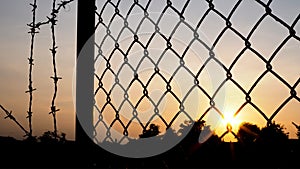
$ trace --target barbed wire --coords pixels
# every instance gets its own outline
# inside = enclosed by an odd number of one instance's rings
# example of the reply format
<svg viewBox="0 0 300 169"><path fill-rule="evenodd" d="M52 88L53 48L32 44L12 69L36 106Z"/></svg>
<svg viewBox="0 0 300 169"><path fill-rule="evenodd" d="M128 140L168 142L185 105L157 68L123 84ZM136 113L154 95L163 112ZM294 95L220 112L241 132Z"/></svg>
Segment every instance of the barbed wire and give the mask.
<svg viewBox="0 0 300 169"><path fill-rule="evenodd" d="M56 4L56 0L53 0L52 7L51 17L47 16L47 20L45 21L37 22L36 19L36 11L38 7L37 2L36 0L33 0L33 3L30 3L30 6L32 6L32 22L26 25L30 28L30 31L28 32L31 36L30 51L30 55L28 59L29 63L28 86L28 90L25 92L29 94L29 102L27 114L28 121L29 127L29 132L26 131L16 120L11 114L6 114L19 125L26 134L27 136L32 137L32 117L33 111L32 113L33 101L33 92L37 89L33 87L33 76L34 54L34 46L36 34L38 34L41 27L41 26L51 24L51 28L52 46L50 50L52 55L53 70L54 74L51 78L54 80L54 92L51 103L51 111L52 112L48 113L53 115L54 131L55 136L57 136L57 132L56 113L60 109L56 109L55 102L58 90L57 81L63 78L57 76L56 56L57 48L55 34L55 27L57 20L57 16L59 12L62 8L65 8L67 4L71 3L74 0L68 0L66 1L62 0L60 3ZM3 108L5 107L0 106L6 113L7 111Z"/></svg>
<svg viewBox="0 0 300 169"><path fill-rule="evenodd" d="M57 50L58 46L56 44L55 27L57 24L57 19L59 11L63 8L65 9L66 5L70 3L75 0L73 0L61 1L61 2L57 4L55 3L58 1L54 0L52 2L52 8L51 17L47 17L48 20L44 22L40 22L37 24L41 25L50 24L51 34L52 41L52 45L50 49L52 55L53 75L53 76L49 78L53 79L54 85L54 91L51 103L51 105L49 115L50 113L53 117L54 136L57 137L57 124L56 113L61 109L57 109L57 107L55 103L56 101L58 90L58 81L62 79L62 77L60 77L57 75L57 71L56 58Z"/></svg>
<svg viewBox="0 0 300 169"><path fill-rule="evenodd" d="M52 8L51 17L47 16L47 20L38 22L36 20L36 12L38 7L37 0L33 0L33 2L29 4L32 8L31 12L32 12L32 22L26 25L30 28L29 33L31 37L30 42L30 54L28 58L29 65L28 80L28 90L24 92L29 94L29 101L27 114L28 124L28 130L26 130L24 126L21 125L12 114L13 113L6 110L1 104L0 107L7 115L5 118L6 120L8 118L12 120L25 132L25 136L29 137L33 137L32 117L33 113L32 108L33 110L33 92L37 90L37 89L33 87L33 76L34 56L35 40L36 36L43 25L47 25L51 24L51 31L52 45L50 50L52 55L52 60L54 76L50 77L54 80L54 91L53 96L51 102L51 112L48 114L52 114L53 118L54 132L55 137L57 137L57 131L56 112L60 110L56 108L55 102L58 90L58 80L63 79L57 75L57 71L56 58L57 49L55 33L55 28L57 20L57 16L59 12L62 8L66 10L66 5L67 5L75 0L63 0L59 2L61 3L56 4L57 1L55 0L52 1Z"/></svg>
<svg viewBox="0 0 300 169"><path fill-rule="evenodd" d="M30 4L32 7L32 22L29 24L28 25L30 28L30 32L27 32L31 35L30 54L30 55L28 59L29 63L29 71L28 80L29 84L28 85L28 89L25 93L29 93L29 103L28 108L27 115L29 126L29 136L32 136L32 111L33 95L33 91L37 90L35 89L37 88L33 88L32 71L33 71L34 59L34 42L36 33L38 33L37 29L39 29L39 25L36 24L36 17L37 1L35 0Z"/></svg>
<svg viewBox="0 0 300 169"><path fill-rule="evenodd" d="M95 15L99 18L94 29L105 29L101 33L101 38L99 43L95 45L99 52L95 57L95 63L100 59L104 60L106 67L100 72L95 73L95 79L99 82L95 90L95 97L100 93L107 99L99 105L95 99L95 110L99 114L97 122L94 124L95 136L97 136L97 128L101 123L106 131L106 135L103 140L109 140L114 142L111 132L111 128L118 122L123 130L124 139L128 135L128 129L133 120L137 120L144 132L155 116L161 119L167 129L168 129L179 115L183 114L190 118L189 113L184 108L184 104L186 99L193 89L197 88L209 99L209 106L198 119L202 120L211 110L215 110L224 120L224 113L215 105L215 100L221 89L226 83L231 82L244 94L245 100L234 114L235 118L247 104L253 107L265 120L267 125L270 125L275 116L281 111L283 107L293 99L300 102L300 99L296 92L296 88L300 82L300 76L294 85L289 83L272 68L272 61L289 40L293 39L299 42L300 38L296 33L295 27L300 18L299 13L292 23L293 24L289 24L273 13L271 7L272 0L270 0L265 3L260 0L254 0L258 5L264 8L265 11L250 30L246 37L231 23L231 19L236 10L240 7L242 0L237 0L227 16L223 15L220 11L216 9L213 0L205 0L208 7L195 26L190 25L186 20L185 11L190 4L190 0L182 1L183 5L181 10L177 9L173 4L171 0L167 0L166 3L156 21L149 15L149 7L152 1L145 1L143 5L139 0L134 0L130 6L125 17L120 12L120 0L114 1L108 0L95 10ZM269 117L261 109L252 99L252 93L258 84L268 73L281 82L284 86L290 90L290 94ZM270 58L266 59L259 51L253 48L250 39L259 26L267 16L285 28L289 33L285 38L272 53ZM248 91L232 76L232 69L243 56L246 51L253 53L258 59L264 63L266 68L262 74L257 78ZM227 67L223 64L221 60L215 56L215 47L219 42L226 32L232 32L244 42L244 46L240 52L236 55L232 63ZM225 79L222 79L221 83L211 95L201 86L198 79L210 62L216 63L221 68L225 75ZM203 41L197 32L210 13L214 14L225 22L225 26L216 37L211 45ZM195 43L200 43L207 51L208 57L201 66L200 64L198 70L195 74L185 64L184 59L190 47ZM185 69L194 80L194 84L190 88L189 92L180 100L170 85L174 77L180 69ZM166 94L170 94L177 102L180 106L177 112L169 123L164 118L158 108L161 100L165 98ZM172 46L172 42L173 36L178 29L180 25L185 25L188 31L192 33L193 37L185 47L183 54L179 53L176 48ZM159 62L165 55L166 51L171 51L179 59L180 64L170 76L168 80L161 72ZM166 86L164 93L159 100L159 102L155 102L149 95L148 91L149 85L154 76L159 76L164 82ZM176 14L179 20L169 35L164 34L160 28L161 21L167 10L170 10ZM158 61L155 62L149 55L149 45L158 34L165 42L167 47L162 47L164 52L160 55ZM148 99L154 110L153 115L145 124L139 119L137 109L144 98ZM143 82L137 72L138 68L146 58L150 61L154 70L147 82ZM144 49L144 54L140 59L136 68L131 65L128 61L129 53L135 44ZM155 28L148 41L144 42L140 39L138 32L146 19ZM137 82L144 92L136 104L130 101L128 92L134 82ZM135 7L143 13L135 30L131 28L128 19ZM127 86L120 83L120 73L125 66L129 67L134 75ZM120 119L120 111L127 102L132 110L132 118L128 120L127 124ZM129 46L127 49L120 49L120 37L126 31L130 33L133 40L128 42ZM112 101L112 97L113 89L119 87L123 93L123 101L117 106ZM116 51L123 57L119 69L114 70L112 67L112 61ZM124 23L114 37L111 32L112 24L117 18ZM104 121L105 111L109 106L116 116L110 122ZM104 44L108 41L112 41L115 45L108 54L104 53ZM111 74L115 80L110 87L104 85L106 74ZM221 135L221 139L230 132L238 139L236 134L232 129L231 125L227 126L226 131ZM108 10L110 18L104 19ZM123 139L120 139L120 144Z"/></svg>
<svg viewBox="0 0 300 169"><path fill-rule="evenodd" d="M54 134L56 138L57 136L57 128L56 113L61 109L57 109L57 105L56 107L55 102L57 96L58 88L58 81L62 79L62 77L60 77L57 75L56 56L57 50L55 33L55 28L57 20L57 15L62 7L65 8L65 4L66 5L74 0L65 1L61 1L57 8L56 5L56 0L53 0L51 16L51 18L48 18L50 23L51 23L52 44L52 48L50 50L52 54L53 71L53 75L51 78L53 79L54 83L54 90L53 97L51 103L51 112L48 114L52 114L53 118L54 128Z"/></svg>
<svg viewBox="0 0 300 169"><path fill-rule="evenodd" d="M12 111L8 112L1 104L0 107L6 114L5 119L10 119L16 123L25 134L24 136L26 136L30 138L33 137L32 117L33 113L32 108L33 110L33 92L37 90L33 86L33 74L34 56L35 40L36 36L43 25L47 25L51 24L51 30L52 46L50 50L52 55L52 60L54 76L50 77L54 80L54 91L51 103L51 112L48 114L52 114L53 118L54 131L54 135L57 139L57 131L56 112L60 110L56 108L55 102L58 90L58 80L63 79L60 77L58 77L57 72L56 57L57 49L55 33L55 28L57 20L57 16L59 12L62 8L65 9L68 4L75 0L63 0L59 2L61 3L56 4L56 0L52 0L52 11L49 18L47 15L47 20L38 22L36 20L36 12L38 7L37 0L33 0L33 2L29 4L32 8L31 12L32 12L32 22L26 25L30 28L29 33L31 37L30 42L30 54L28 58L29 63L28 82L28 90L24 92L29 94L29 101L27 114L28 124L28 130L12 115Z"/></svg>
<svg viewBox="0 0 300 169"><path fill-rule="evenodd" d="M98 81L98 86L95 92L95 97L101 89L106 95L106 101L100 109L97 104L95 107L99 114L99 118L95 126L95 131L98 124L102 123L107 130L107 139L111 139L110 128L119 121L124 130L123 135L128 135L128 129L132 121L136 119L140 124L143 130L146 130L154 117L157 116L161 119L167 128L171 127L176 118L181 114L184 114L191 119L188 112L184 109L184 103L190 92L180 100L170 85L174 77L180 69L185 69L195 81L190 90L197 88L209 99L209 106L201 116L200 120L204 118L209 111L214 110L219 113L223 119L225 114L215 105L215 99L224 85L230 81L245 95L245 101L234 114L235 117L246 105L251 105L266 121L268 126L282 108L293 99L300 102L300 98L297 96L296 89L300 82L300 78L293 84L289 83L272 68L272 62L278 53L291 38L300 41L300 37L296 34L295 27L300 18L300 13L290 25L273 13L271 7L272 0L265 3L259 0L254 1L265 9L265 12L259 19L249 32L247 36L242 35L231 23L231 17L242 2L241 0L237 1L228 16L224 16L221 12L216 9L212 0L206 0L208 8L195 27L192 26L186 22L184 14L190 2L189 0L185 1L182 9L180 11L173 6L172 1L168 0L165 7L156 22L149 15L149 6L152 1L149 0L145 7L135 0L125 18L119 11L119 5L121 1L113 2L109 0L103 6L98 13L97 9L94 14L98 16L98 22L95 26L96 29L101 26L106 29L106 34L99 45L97 47L99 52L97 58L103 58L106 62L106 67L100 76L95 74ZM36 89L33 85L34 46L36 35L39 31L41 26L50 24L52 43L50 50L52 55L53 74L52 78L54 82L54 92L51 102L50 113L53 117L54 132L57 136L57 123L56 114L59 110L56 105L56 101L58 90L58 81L63 78L58 77L56 60L57 48L55 32L55 27L57 23L57 16L60 10L74 0L64 1L56 4L56 0L52 0L52 12L46 21L38 22L36 20L37 1L33 0L30 4L32 8L32 22L28 24L30 31L28 32L31 36L29 63L28 86L29 102L27 114L29 129L28 131L18 122L14 116L1 105L1 109L7 114L6 118L12 119L25 133L28 136L32 136L32 121L33 93ZM267 74L271 74L285 86L290 90L290 94L269 117L252 101L251 95L253 90L258 84ZM289 34L272 53L271 57L267 59L260 53L251 46L250 39L258 27L267 16L271 18L288 30ZM266 69L256 80L247 92L234 78L231 72L233 68L246 51L250 51L256 55L260 60L264 62ZM180 64L168 80L160 71L159 66L159 61L155 62L148 54L148 47L155 35L161 36L165 40L167 47L163 50L172 52L180 59ZM156 75L162 78L166 86L166 91L161 97L160 101L169 93L177 101L180 106L179 110L169 123L165 119L160 113L158 106L161 102L155 102L148 94L148 89L150 83ZM244 41L245 46L239 53L231 64L227 68L215 55L215 47L223 36L229 30ZM213 94L209 95L207 91L200 85L198 79L200 75L210 62L215 62L222 68L226 76ZM217 36L211 46L200 39L197 32L205 19L210 13L214 13L220 18L225 21L226 25L223 29ZM145 54L140 60L138 65L142 64L143 60L149 59L155 68L153 73L146 83L142 82L137 73L138 67L134 68L128 61L128 55L134 43L138 44L145 50ZM189 48L194 42L198 42L204 46L207 51L209 56L199 68L198 72L194 74L184 63L184 58ZM181 56L172 45L171 41L176 31L181 24L185 25L194 35L184 52ZM124 61L118 70L112 70L110 61L113 56L113 52L107 56L103 54L103 45L108 38L113 40L115 44L113 51L119 51L124 57ZM168 9L174 11L180 19L168 37L159 30L161 19ZM155 110L153 115L147 123L143 124L139 118L136 109L144 98L148 98ZM144 43L139 39L138 32L145 19L149 21L156 28L148 42ZM135 31L128 24L128 17L135 6L143 11L145 15ZM128 92L134 82L137 82L143 89L143 95L135 105L130 101ZM124 86L120 83L119 78L120 73L125 65L130 67L131 70L136 74L128 86ZM125 29L132 33L133 40L129 48L125 51L119 47L120 36ZM126 101L133 108L132 117L127 124L121 121L119 112ZM118 86L124 91L124 100L118 107L111 102L111 94L113 89ZM124 24L116 38L111 34L110 30L113 20L117 16L123 20ZM103 119L103 115L107 106L111 106L115 112L115 119L108 125ZM110 89L105 88L103 84L103 79L106 72L111 72L116 80ZM104 10L110 4L115 10L108 24L103 20ZM232 131L232 127L227 127L227 131L220 137L224 137L228 133L232 133L236 138L236 134ZM162 53L159 60L165 55Z"/></svg>
<svg viewBox="0 0 300 169"><path fill-rule="evenodd" d="M9 118L10 119L16 123L21 129L25 134L25 136L29 136L29 131L28 131L23 127L24 126L20 124L17 120L12 114L12 111L10 111L6 110L0 103L0 107L6 114L6 115L5 119Z"/></svg>

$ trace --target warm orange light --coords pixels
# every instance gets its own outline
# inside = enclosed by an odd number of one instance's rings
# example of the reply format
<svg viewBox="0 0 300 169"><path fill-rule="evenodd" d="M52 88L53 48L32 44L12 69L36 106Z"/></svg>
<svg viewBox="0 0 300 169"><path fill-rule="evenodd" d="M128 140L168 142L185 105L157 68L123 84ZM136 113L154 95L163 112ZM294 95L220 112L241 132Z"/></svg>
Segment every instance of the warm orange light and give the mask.
<svg viewBox="0 0 300 169"><path fill-rule="evenodd" d="M223 122L224 126L228 128L228 127L233 129L236 130L237 130L241 122L242 121L238 120L238 118L231 113L224 113L224 115Z"/></svg>

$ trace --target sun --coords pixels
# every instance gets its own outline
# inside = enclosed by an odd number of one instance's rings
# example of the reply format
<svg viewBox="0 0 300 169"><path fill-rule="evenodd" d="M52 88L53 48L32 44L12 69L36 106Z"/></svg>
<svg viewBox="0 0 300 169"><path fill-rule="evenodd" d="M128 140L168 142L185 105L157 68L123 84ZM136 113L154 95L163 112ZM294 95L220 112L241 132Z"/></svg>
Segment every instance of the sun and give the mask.
<svg viewBox="0 0 300 169"><path fill-rule="evenodd" d="M227 129L238 130L239 126L241 122L233 113L224 113L223 116L223 121L222 119L223 124Z"/></svg>

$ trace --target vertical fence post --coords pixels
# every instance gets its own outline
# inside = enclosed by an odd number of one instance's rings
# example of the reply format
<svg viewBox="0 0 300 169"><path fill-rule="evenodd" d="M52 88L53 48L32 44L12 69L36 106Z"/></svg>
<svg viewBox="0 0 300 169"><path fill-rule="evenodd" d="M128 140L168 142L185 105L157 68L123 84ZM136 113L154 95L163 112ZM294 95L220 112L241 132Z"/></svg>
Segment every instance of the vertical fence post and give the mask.
<svg viewBox="0 0 300 169"><path fill-rule="evenodd" d="M75 136L76 142L81 144L85 144L92 143L88 135L92 135L93 127L93 120L94 82L94 44L93 37L95 26L95 0L78 0L77 13L77 59L79 59L79 55L84 46L85 55L80 55L80 61L77 60L76 81L76 123ZM79 122L79 116L84 116L84 119L80 119L80 123L84 122L86 126L84 127L88 130L84 130L82 126Z"/></svg>

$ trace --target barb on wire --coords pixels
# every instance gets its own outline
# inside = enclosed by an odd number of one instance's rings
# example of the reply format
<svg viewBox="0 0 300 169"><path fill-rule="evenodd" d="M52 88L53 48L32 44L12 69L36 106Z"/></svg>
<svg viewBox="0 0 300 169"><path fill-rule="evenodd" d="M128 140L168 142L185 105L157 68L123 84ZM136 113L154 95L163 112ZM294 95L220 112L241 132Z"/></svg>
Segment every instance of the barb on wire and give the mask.
<svg viewBox="0 0 300 169"><path fill-rule="evenodd" d="M65 9L66 9L66 5L74 1L75 0L62 0L59 4L58 2L58 6L56 10L58 11L63 7Z"/></svg>
<svg viewBox="0 0 300 169"><path fill-rule="evenodd" d="M8 112L10 111L6 110L0 103L0 107L6 114L6 115L5 119L9 118L10 119L16 123L22 130L23 132L24 130L25 136L30 136L29 133L30 135L29 131L26 130L16 119L12 114L12 111Z"/></svg>

